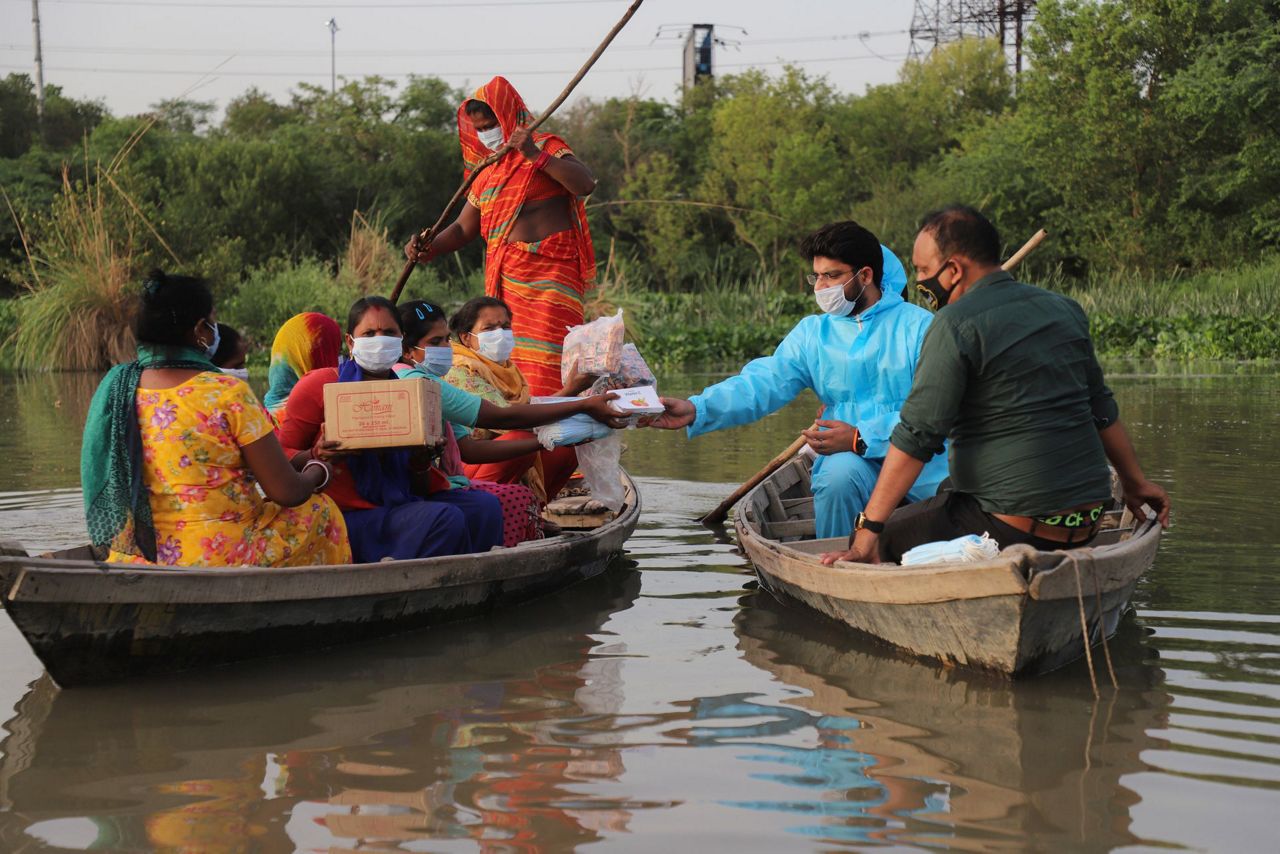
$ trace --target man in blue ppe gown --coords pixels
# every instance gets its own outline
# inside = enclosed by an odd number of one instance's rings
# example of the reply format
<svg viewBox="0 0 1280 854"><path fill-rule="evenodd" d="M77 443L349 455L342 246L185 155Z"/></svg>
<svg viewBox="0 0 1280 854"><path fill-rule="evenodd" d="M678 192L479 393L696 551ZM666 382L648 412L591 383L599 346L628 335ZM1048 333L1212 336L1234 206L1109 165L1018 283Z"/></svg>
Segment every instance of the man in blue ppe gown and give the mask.
<svg viewBox="0 0 1280 854"><path fill-rule="evenodd" d="M817 538L846 537L868 500L889 447L889 440L908 394L931 313L902 299L907 276L899 260L870 232L852 220L827 225L804 239L800 251L812 260L813 274L808 277L823 313L803 318L779 345L773 355L752 360L736 375L709 387L690 399L662 398L667 411L649 424L669 430L687 426L689 437L753 422L789 404L803 389L812 389L825 407L823 418L803 434L816 457L812 475ZM926 464L907 497L913 501L933 496L948 470L945 452Z"/></svg>

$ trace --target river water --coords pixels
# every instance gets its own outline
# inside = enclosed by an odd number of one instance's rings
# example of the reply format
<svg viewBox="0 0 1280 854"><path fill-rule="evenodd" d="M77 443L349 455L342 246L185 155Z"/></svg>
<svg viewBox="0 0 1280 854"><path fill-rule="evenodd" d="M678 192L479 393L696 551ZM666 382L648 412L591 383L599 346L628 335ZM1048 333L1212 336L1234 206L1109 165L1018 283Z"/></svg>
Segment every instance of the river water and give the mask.
<svg viewBox="0 0 1280 854"><path fill-rule="evenodd" d="M1280 797L1280 531L1274 512L1280 380L1275 367L1118 366L1110 378L1150 476L1167 485L1175 501L1175 522L1112 647L1121 687L1094 700L1083 665L1017 685L916 662L850 638L832 623L761 593L735 547L692 521L781 448L813 417L813 400L803 400L756 426L698 439L651 431L628 434L627 466L638 478L645 508L640 528L611 572L559 595L491 618L391 640L156 681L59 692L5 616L0 621L0 851L561 851L591 845L593 850L828 851L835 849L1088 850L1177 848L1274 852ZM78 491L78 436L93 377L0 378L0 534L39 549L73 544L84 538ZM669 378L665 391L696 390L711 376Z"/></svg>

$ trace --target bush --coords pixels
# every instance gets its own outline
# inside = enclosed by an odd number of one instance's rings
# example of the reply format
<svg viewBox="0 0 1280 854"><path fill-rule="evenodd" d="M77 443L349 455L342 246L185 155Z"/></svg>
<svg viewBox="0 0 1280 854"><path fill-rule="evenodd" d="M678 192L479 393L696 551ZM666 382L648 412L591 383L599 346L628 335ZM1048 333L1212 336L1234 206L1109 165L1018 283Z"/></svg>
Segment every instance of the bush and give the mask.
<svg viewBox="0 0 1280 854"><path fill-rule="evenodd" d="M109 188L100 167L75 186L64 171L62 192L42 226L42 239L29 256L29 266L23 271L25 291L10 308L14 319L14 333L3 342L6 360L19 370L99 370L132 357L134 349L131 321L141 274L152 261L137 236L137 218L125 208L123 191L113 183Z"/></svg>
<svg viewBox="0 0 1280 854"><path fill-rule="evenodd" d="M244 331L259 345L269 345L281 325L295 314L311 311L320 312L343 322L352 303L363 294L358 283L352 280L338 280L329 265L316 259L304 259L297 262L275 259L251 271L236 294L217 308L219 317Z"/></svg>

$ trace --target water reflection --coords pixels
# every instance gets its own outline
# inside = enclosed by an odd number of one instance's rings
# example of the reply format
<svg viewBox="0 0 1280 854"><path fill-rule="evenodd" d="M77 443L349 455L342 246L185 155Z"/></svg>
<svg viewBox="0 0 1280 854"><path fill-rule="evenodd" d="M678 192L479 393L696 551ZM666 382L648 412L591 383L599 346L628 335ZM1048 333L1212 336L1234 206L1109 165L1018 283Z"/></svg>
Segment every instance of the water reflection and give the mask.
<svg viewBox="0 0 1280 854"><path fill-rule="evenodd" d="M1176 522L1134 598L1137 609L1113 644L1122 690L1095 702L1079 667L1017 686L965 676L861 645L826 622L754 591L742 556L693 522L810 421L812 402L801 401L760 425L687 441L677 434L627 433L627 467L638 476L647 509L627 552L640 565L520 610L399 640L170 680L58 694L41 670L8 620L0 614L0 710L18 704L0 748L0 850L222 851L551 850L577 846L765 851L862 847L1091 850L1131 847L1271 852L1280 781L1280 528L1274 524L1267 473L1276 468L1280 378L1255 366L1232 376L1164 366L1160 372L1111 373L1121 407L1151 475L1171 486ZM73 545L85 536L76 482L80 420L96 381L72 374L21 379L0 377L0 534L43 549ZM664 377L666 392L694 392L713 376Z"/></svg>
<svg viewBox="0 0 1280 854"><path fill-rule="evenodd" d="M747 660L802 694L791 701L794 725L813 727L817 737L812 747L760 759L799 769L799 773L778 776L796 788L795 800L751 805L796 814L807 821L793 829L826 842L849 840L931 846L1059 850L1084 843L1101 850L1138 843L1155 844L1132 833L1127 807L1140 799L1123 784L1124 777L1149 769L1140 756L1165 744L1148 733L1165 728L1171 701L1161 669L1145 658L1141 629L1129 619L1111 645L1122 689L1095 700L1083 675L1069 670L1034 681L1014 684L939 668L841 638L828 624L756 592L736 618L740 649ZM810 800L816 788L824 799Z"/></svg>
<svg viewBox="0 0 1280 854"><path fill-rule="evenodd" d="M59 693L47 676L39 678L7 724L0 775L0 843L6 851L33 844L84 850L319 850L390 846L425 839L493 842L505 850L522 850L541 838L571 847L597 839L603 830L625 831L631 811L649 806L629 799L588 796L577 788L619 778L624 765L608 734L624 700L617 656L606 651L613 639L600 629L609 616L629 609L639 591L639 574L624 565L528 612L514 612L482 630L468 624L342 652L322 651L309 661L268 664L190 678Z"/></svg>

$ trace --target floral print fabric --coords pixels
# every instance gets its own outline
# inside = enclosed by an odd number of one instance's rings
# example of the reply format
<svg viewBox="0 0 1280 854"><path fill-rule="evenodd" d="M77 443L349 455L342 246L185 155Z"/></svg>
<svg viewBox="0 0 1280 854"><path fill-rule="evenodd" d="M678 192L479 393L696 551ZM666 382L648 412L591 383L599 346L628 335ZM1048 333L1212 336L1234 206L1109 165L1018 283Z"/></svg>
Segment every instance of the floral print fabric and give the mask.
<svg viewBox="0 0 1280 854"><path fill-rule="evenodd" d="M148 492L157 538L157 564L177 566L289 566L351 563L351 554L344 521L336 505L325 495L314 495L298 507L283 507L263 497L240 449L272 433L273 424L247 384L231 375L206 371L177 386L166 389L137 389L137 410L143 445L143 483ZM111 551L111 562L146 563L142 558Z"/></svg>

